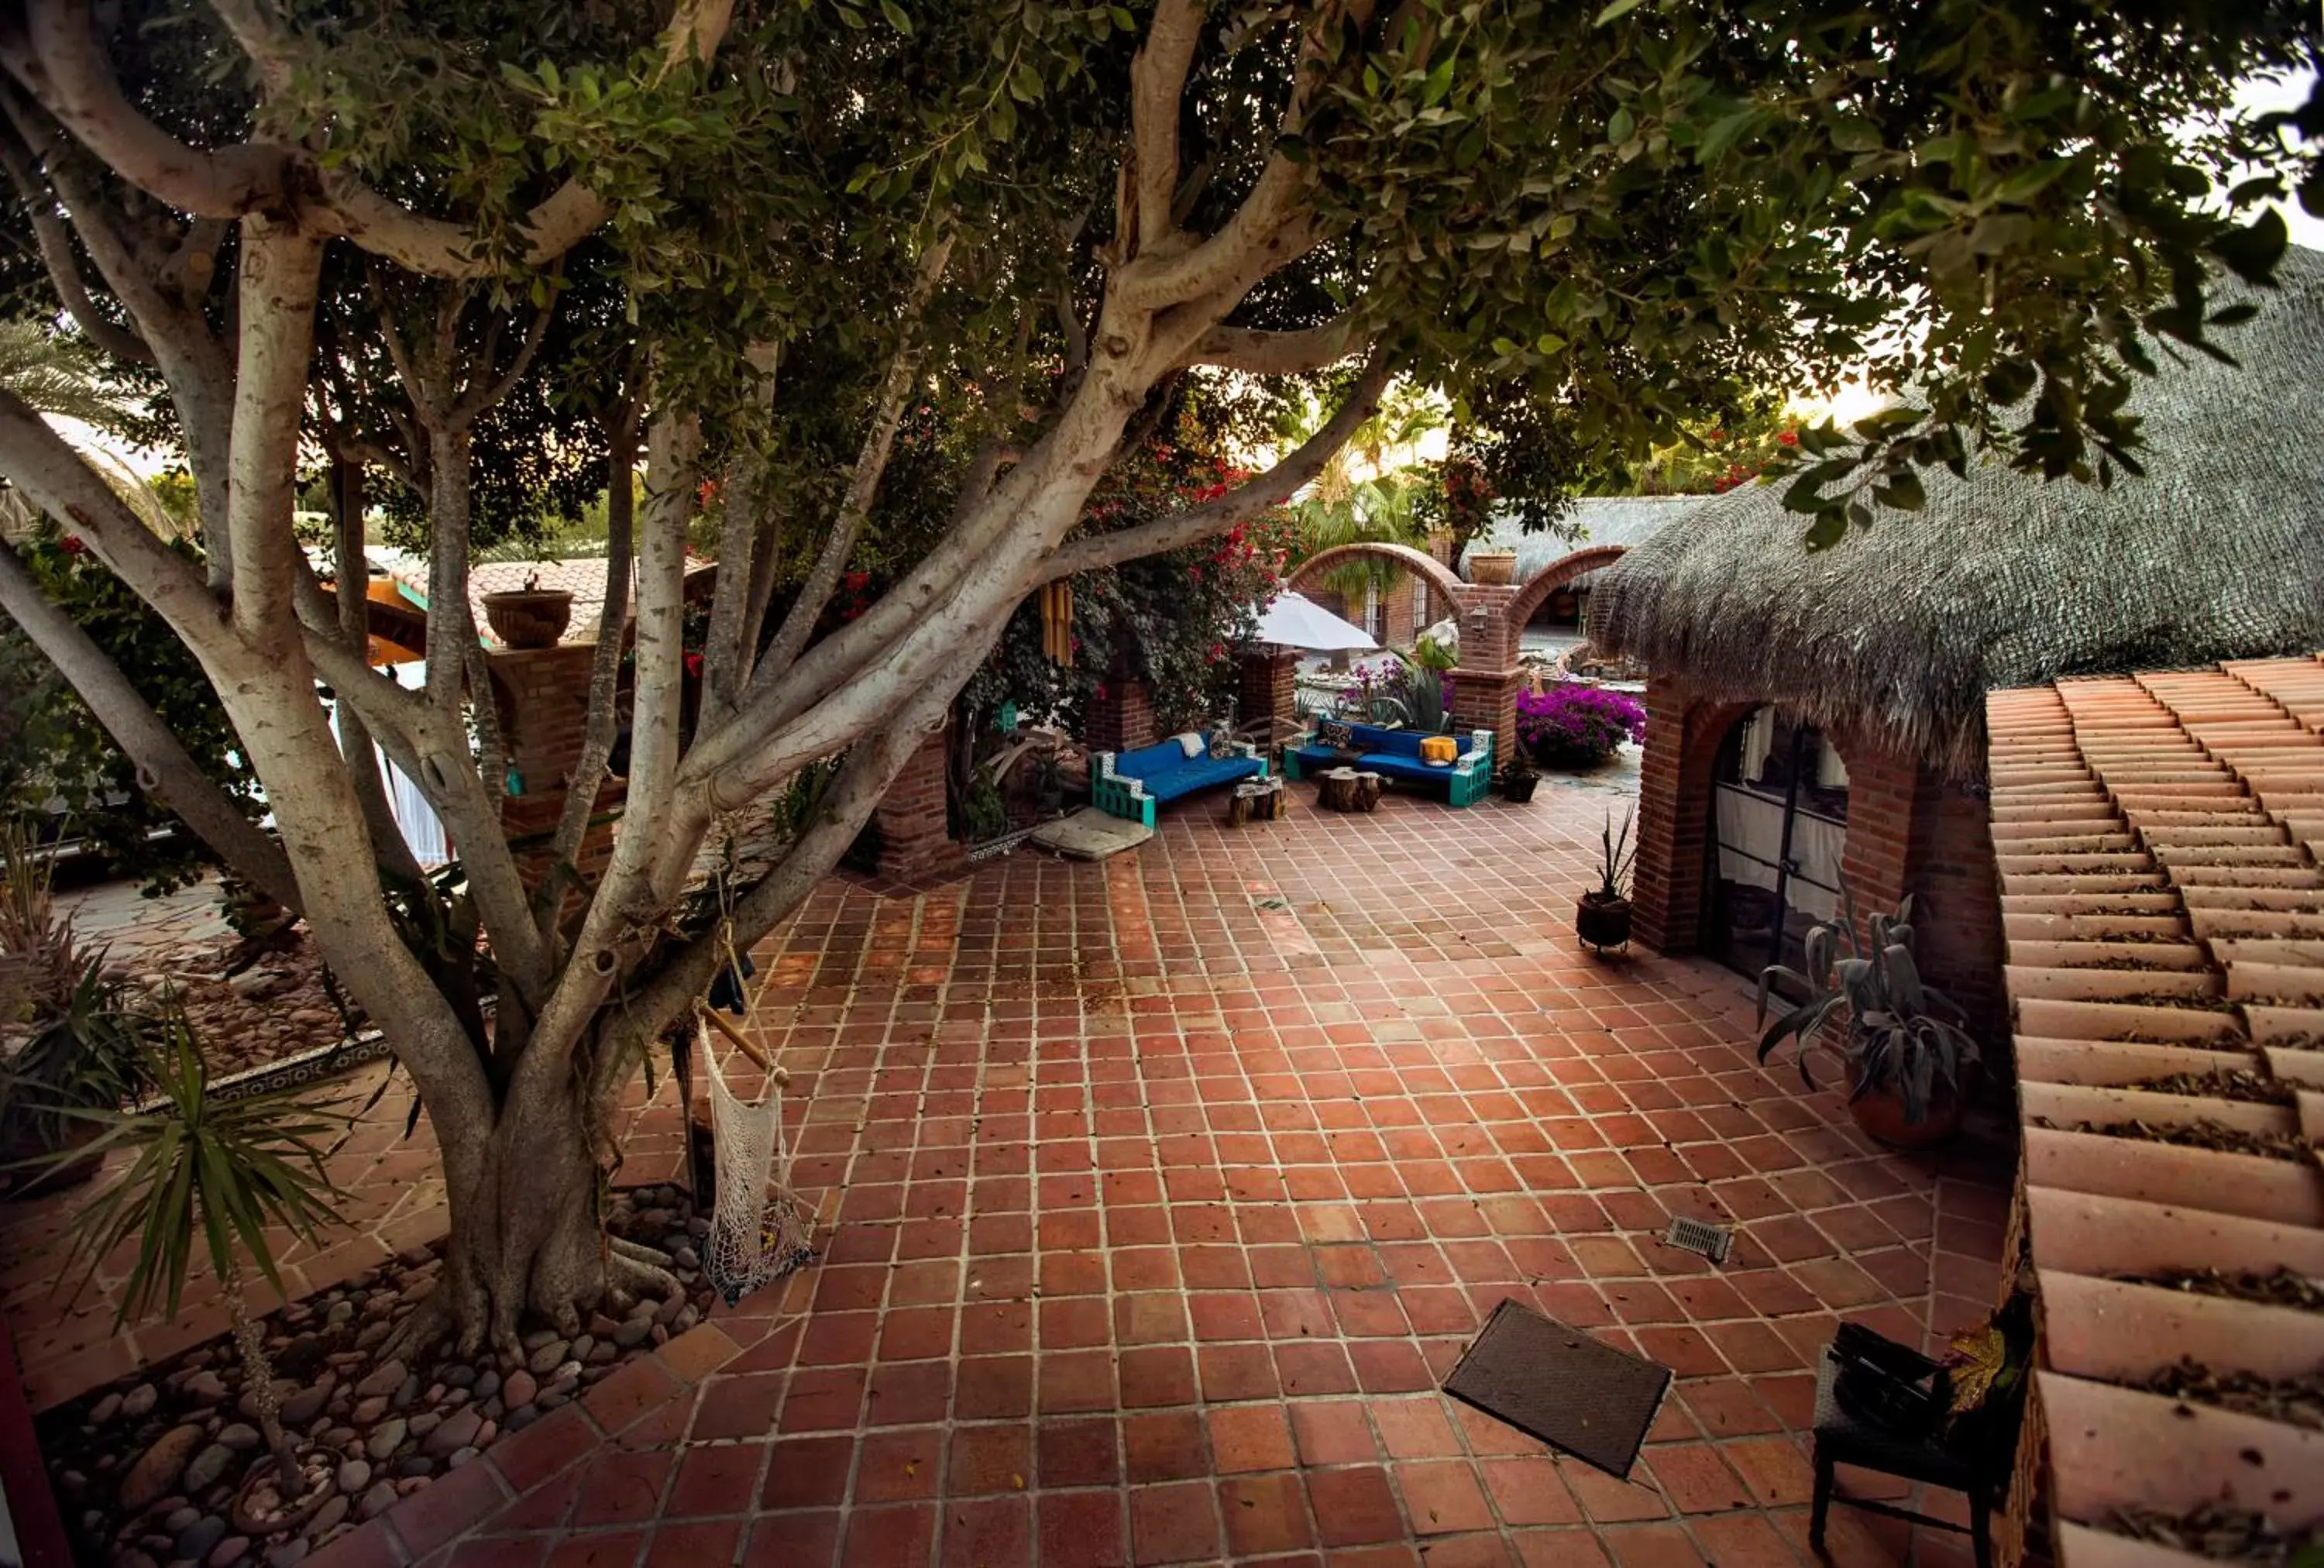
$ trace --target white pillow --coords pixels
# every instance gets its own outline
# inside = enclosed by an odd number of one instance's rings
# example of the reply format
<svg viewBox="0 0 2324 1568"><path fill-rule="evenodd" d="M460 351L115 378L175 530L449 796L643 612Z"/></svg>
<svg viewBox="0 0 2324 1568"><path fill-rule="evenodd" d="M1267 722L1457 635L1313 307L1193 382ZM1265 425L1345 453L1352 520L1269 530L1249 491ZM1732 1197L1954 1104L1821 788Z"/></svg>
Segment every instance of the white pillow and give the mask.
<svg viewBox="0 0 2324 1568"><path fill-rule="evenodd" d="M1190 731L1178 733L1173 737L1180 746L1185 757L1191 760L1199 757L1204 753L1206 742L1200 733Z"/></svg>

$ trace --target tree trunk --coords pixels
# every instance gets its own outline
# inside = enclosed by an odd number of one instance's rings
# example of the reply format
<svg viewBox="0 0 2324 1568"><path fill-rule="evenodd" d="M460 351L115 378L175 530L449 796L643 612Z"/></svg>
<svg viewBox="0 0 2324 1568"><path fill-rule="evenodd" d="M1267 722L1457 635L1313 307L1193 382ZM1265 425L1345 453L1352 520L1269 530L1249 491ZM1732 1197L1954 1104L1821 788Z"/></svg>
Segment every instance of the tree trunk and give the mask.
<svg viewBox="0 0 2324 1568"><path fill-rule="evenodd" d="M610 1238L604 1228L601 1174L610 1181L613 1143L603 1113L589 1115L572 1075L546 1080L518 1077L480 1149L446 1152L451 1231L445 1268L429 1313L414 1314L410 1348L430 1353L438 1336L449 1333L464 1358L488 1348L512 1353L529 1314L552 1324L567 1338L578 1333L588 1314L607 1305L622 1309L641 1296L675 1295L678 1282L642 1250ZM601 1036L601 1048L622 1048L613 1040Z"/></svg>

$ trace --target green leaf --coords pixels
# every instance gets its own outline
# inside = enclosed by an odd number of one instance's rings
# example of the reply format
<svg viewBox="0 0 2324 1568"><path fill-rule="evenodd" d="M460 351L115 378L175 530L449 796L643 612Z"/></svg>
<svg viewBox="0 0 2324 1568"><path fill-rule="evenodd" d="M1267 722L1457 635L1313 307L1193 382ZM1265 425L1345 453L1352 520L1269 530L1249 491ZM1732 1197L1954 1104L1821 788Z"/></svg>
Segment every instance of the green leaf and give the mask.
<svg viewBox="0 0 2324 1568"><path fill-rule="evenodd" d="M910 36L914 31L908 16L895 0L881 0L882 12L891 26L900 34Z"/></svg>
<svg viewBox="0 0 2324 1568"><path fill-rule="evenodd" d="M1594 20L1593 26L1602 27L1627 14L1640 4L1642 0L1611 0L1600 11Z"/></svg>
<svg viewBox="0 0 2324 1568"><path fill-rule="evenodd" d="M1556 355L1567 346L1567 339L1554 333L1545 332L1536 339L1536 347L1538 352L1545 356Z"/></svg>
<svg viewBox="0 0 2324 1568"><path fill-rule="evenodd" d="M1840 510L1821 513L1806 532L1803 542L1810 552L1819 552L1838 544L1847 534L1847 520Z"/></svg>
<svg viewBox="0 0 2324 1568"><path fill-rule="evenodd" d="M1609 121L1606 129L1606 138L1609 143L1618 145L1628 142L1635 133L1636 125L1634 116L1627 106L1618 108Z"/></svg>
<svg viewBox="0 0 2324 1568"><path fill-rule="evenodd" d="M1997 202L2016 205L2024 204L2074 167L2070 160L2052 160L2022 167L2010 173L1991 191L1992 199Z"/></svg>
<svg viewBox="0 0 2324 1568"><path fill-rule="evenodd" d="M1915 512L1922 510L1926 499L1922 483L1915 473L1907 467L1895 473L1886 485L1876 487L1875 494L1885 504L1902 511Z"/></svg>
<svg viewBox="0 0 2324 1568"><path fill-rule="evenodd" d="M2289 230L2280 212L2271 207L2262 211L2249 226L2230 230L2210 243L2209 249L2247 282L2263 285L2273 281L2274 270L2289 244Z"/></svg>

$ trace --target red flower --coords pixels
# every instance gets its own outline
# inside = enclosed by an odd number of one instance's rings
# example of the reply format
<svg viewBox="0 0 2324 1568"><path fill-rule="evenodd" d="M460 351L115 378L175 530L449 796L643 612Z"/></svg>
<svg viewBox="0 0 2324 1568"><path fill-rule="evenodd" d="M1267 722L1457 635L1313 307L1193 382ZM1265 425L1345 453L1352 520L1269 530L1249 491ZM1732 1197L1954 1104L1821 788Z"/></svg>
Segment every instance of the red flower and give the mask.
<svg viewBox="0 0 2324 1568"><path fill-rule="evenodd" d="M684 665L686 672L689 677L700 678L704 662L704 654L697 652L689 652L684 655Z"/></svg>
<svg viewBox="0 0 2324 1568"><path fill-rule="evenodd" d="M868 571L853 571L846 574L843 579L844 586L852 592L860 593L868 586L869 579Z"/></svg>
<svg viewBox="0 0 2324 1568"><path fill-rule="evenodd" d="M59 540L58 544L59 549L68 555L78 556L86 552L88 547L79 537L67 534Z"/></svg>
<svg viewBox="0 0 2324 1568"><path fill-rule="evenodd" d="M1780 444L1787 447L1795 446L1799 443L1799 436L1795 430L1785 430L1778 433L1776 438Z"/></svg>

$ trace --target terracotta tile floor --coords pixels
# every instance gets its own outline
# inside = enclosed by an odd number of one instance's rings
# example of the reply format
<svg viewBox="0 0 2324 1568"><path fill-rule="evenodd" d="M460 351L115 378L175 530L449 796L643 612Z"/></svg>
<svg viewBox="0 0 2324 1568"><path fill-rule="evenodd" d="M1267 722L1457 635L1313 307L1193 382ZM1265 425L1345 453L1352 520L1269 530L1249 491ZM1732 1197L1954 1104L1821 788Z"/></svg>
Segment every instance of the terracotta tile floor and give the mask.
<svg viewBox="0 0 2324 1568"><path fill-rule="evenodd" d="M472 1563L1065 1564L1198 1563L1649 1565L1804 1563L1812 1360L1843 1314L1914 1341L1982 1317L1993 1296L2012 1150L1965 1146L1939 1158L1886 1155L1856 1134L1838 1100L1751 1063L1749 988L1707 963L1582 954L1569 923L1612 790L1547 780L1532 805L1447 808L1393 796L1370 818L1299 811L1286 822L1227 830L1197 801L1139 853L1093 868L1021 854L907 899L832 881L759 955L765 991L752 1026L791 1072L792 1179L831 1224L821 1263L713 1318L742 1350L658 1410L505 1482L513 1499L425 1561ZM1510 1296L1674 1367L1679 1379L1629 1482L1616 1482L1433 1392L1491 1307ZM1966 1563L1957 1541L1836 1509L1831 1546L1840 1563ZM681 1141L669 1084L640 1114L625 1181L671 1173ZM1658 1241L1673 1214L1741 1224L1723 1268Z"/></svg>

